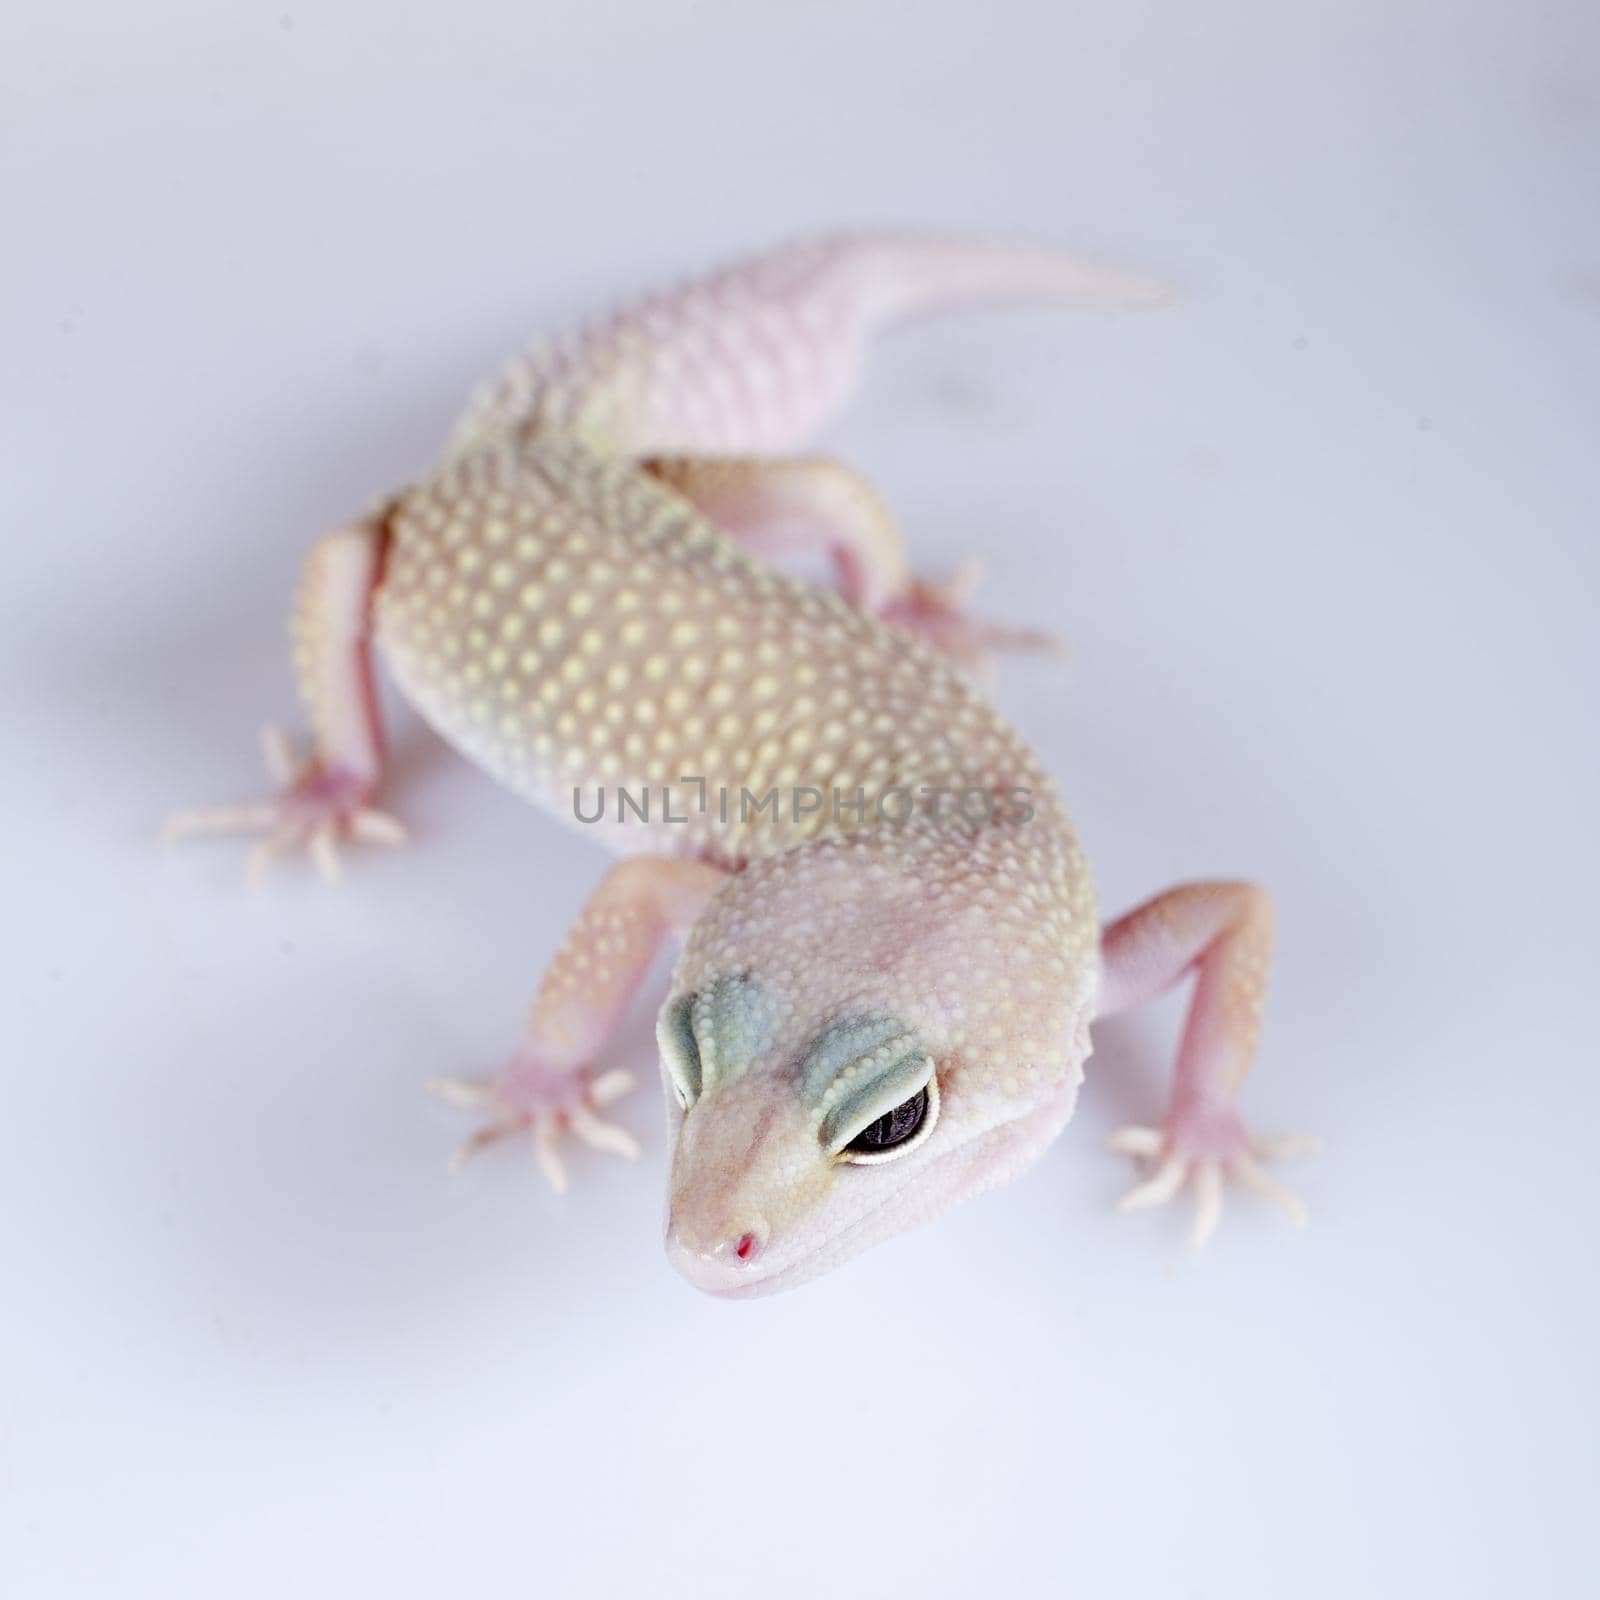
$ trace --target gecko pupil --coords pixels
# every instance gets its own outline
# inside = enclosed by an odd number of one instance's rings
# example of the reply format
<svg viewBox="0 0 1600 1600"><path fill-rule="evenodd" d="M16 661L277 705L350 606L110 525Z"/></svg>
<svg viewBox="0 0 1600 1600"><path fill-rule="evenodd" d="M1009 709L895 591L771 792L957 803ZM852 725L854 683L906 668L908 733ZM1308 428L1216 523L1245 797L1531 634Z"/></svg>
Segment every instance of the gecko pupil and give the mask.
<svg viewBox="0 0 1600 1600"><path fill-rule="evenodd" d="M846 1148L859 1151L879 1151L892 1148L906 1141L918 1131L926 1114L928 1098L925 1086L899 1105L879 1117L860 1132Z"/></svg>

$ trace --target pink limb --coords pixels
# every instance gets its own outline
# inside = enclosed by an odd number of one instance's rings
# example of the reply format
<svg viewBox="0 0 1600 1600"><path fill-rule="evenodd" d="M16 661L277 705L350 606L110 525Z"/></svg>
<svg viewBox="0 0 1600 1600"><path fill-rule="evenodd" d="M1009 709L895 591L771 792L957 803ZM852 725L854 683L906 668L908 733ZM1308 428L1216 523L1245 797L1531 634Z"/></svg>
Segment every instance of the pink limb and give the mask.
<svg viewBox="0 0 1600 1600"><path fill-rule="evenodd" d="M1050 635L989 624L968 614L964 606L981 573L972 563L944 584L911 575L902 529L881 497L865 479L840 461L824 457L718 458L685 456L648 458L644 469L689 501L739 544L766 558L823 549L834 566L841 592L851 604L893 626L922 638L968 667L982 667L990 649L1056 649Z"/></svg>
<svg viewBox="0 0 1600 1600"><path fill-rule="evenodd" d="M453 1171L482 1148L518 1134L529 1134L541 1169L558 1194L567 1187L557 1145L560 1134L568 1131L593 1148L631 1158L639 1152L631 1134L598 1114L635 1085L631 1074L617 1069L594 1074L593 1061L608 1043L661 947L670 938L681 939L727 876L721 870L699 862L634 857L615 865L602 881L557 952L538 989L527 1031L505 1067L490 1081L438 1078L427 1087L452 1105L486 1113L488 1121L459 1146L451 1162Z"/></svg>
<svg viewBox="0 0 1600 1600"><path fill-rule="evenodd" d="M451 442L454 453L470 451L488 439L524 425L579 434L607 451L632 455L778 453L801 447L838 407L852 387L863 343L881 328L922 312L1000 301L1138 306L1160 303L1165 291L1147 279L1084 262L1056 249L926 235L867 234L802 241L651 298L572 337L540 345L476 398Z"/></svg>
<svg viewBox="0 0 1600 1600"><path fill-rule="evenodd" d="M1149 1163L1151 1175L1122 1199L1122 1210L1165 1204L1192 1177L1197 1201L1193 1243L1205 1244L1220 1219L1224 1179L1233 1180L1279 1203L1300 1224L1306 1218L1301 1201L1264 1172L1261 1162L1298 1153L1314 1143L1304 1138L1268 1139L1251 1134L1237 1110L1237 1093L1256 1051L1272 945L1274 912L1267 892L1254 884L1220 882L1185 885L1152 899L1107 927L1102 938L1103 975L1097 1016L1114 1014L1165 991L1192 969L1196 977L1168 1109L1160 1127L1128 1127L1111 1136L1111 1147Z"/></svg>
<svg viewBox="0 0 1600 1600"><path fill-rule="evenodd" d="M371 653L371 611L382 568L386 536L381 522L369 521L343 527L317 540L305 560L291 621L294 666L315 739L314 753L303 757L280 728L268 727L261 736L266 765L281 791L274 799L238 806L184 811L169 819L167 839L212 834L257 833L263 836L250 855L249 878L256 886L275 857L305 848L323 877L331 882L339 876L338 844L343 840L395 846L406 837L400 822L371 804L382 776L384 752Z"/></svg>

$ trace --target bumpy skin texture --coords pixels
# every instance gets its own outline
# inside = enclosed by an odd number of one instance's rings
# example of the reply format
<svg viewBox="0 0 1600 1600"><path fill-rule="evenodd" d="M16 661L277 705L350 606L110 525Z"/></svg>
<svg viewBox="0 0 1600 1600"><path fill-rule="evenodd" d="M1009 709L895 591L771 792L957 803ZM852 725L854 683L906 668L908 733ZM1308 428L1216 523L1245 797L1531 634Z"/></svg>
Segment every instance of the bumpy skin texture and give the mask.
<svg viewBox="0 0 1600 1600"><path fill-rule="evenodd" d="M447 1098L490 1114L466 1148L528 1130L551 1181L565 1182L554 1141L564 1131L623 1154L632 1141L597 1115L626 1077L594 1070L609 1034L663 939L689 931L659 1029L674 1125L667 1248L691 1282L730 1295L792 1285L1026 1166L1070 1117L1095 1014L1200 973L1172 1111L1160 1128L1126 1130L1120 1146L1157 1164L1133 1204L1166 1197L1193 1172L1208 1232L1224 1172L1272 1192L1232 1101L1255 1044L1271 908L1250 886L1200 886L1165 896L1113 928L1105 974L1089 872L1055 788L1024 743L950 661L1023 640L965 617L961 589L917 581L882 501L838 462L770 459L801 444L850 386L862 337L885 320L947 303L1009 297L1147 303L1152 287L1041 250L888 237L830 240L779 251L537 349L476 400L433 474L315 552L297 611L297 646L319 748L277 805L187 818L198 829L248 818L271 829L264 851L308 841L326 868L336 838L380 838L390 820L368 809L382 758L368 651L370 619L400 686L444 738L512 788L632 861L612 872L559 954L520 1047L490 1083L442 1082ZM834 556L843 594L812 588L771 568L757 555L810 542ZM918 1108L917 1137L862 1161L860 1141L895 1106Z"/></svg>
<svg viewBox="0 0 1600 1600"><path fill-rule="evenodd" d="M772 787L877 792L893 786L1048 790L1048 783L1020 739L943 658L827 593L782 575L737 548L671 490L624 460L596 456L578 443L534 434L464 459L400 500L390 517L390 558L378 605L379 639L398 679L429 720L466 753L514 789L574 820L573 788L593 816L601 787L668 789L672 824L657 803L649 825L617 823L614 799L600 824L617 850L696 855L730 866L801 843L834 825L832 803L795 821L792 805L777 824L736 804L741 786L760 796ZM731 795L726 822L717 803L700 810L701 784L708 796Z"/></svg>

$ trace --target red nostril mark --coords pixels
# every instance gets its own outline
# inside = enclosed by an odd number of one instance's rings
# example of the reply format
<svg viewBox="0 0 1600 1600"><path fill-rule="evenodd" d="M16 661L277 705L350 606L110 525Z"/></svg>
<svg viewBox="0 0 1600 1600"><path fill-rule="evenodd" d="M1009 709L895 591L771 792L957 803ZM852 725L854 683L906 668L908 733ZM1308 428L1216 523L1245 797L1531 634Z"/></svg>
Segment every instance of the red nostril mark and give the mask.
<svg viewBox="0 0 1600 1600"><path fill-rule="evenodd" d="M752 1233L747 1232L740 1236L735 1245L733 1253L740 1262L748 1262L758 1253L759 1245L756 1236Z"/></svg>

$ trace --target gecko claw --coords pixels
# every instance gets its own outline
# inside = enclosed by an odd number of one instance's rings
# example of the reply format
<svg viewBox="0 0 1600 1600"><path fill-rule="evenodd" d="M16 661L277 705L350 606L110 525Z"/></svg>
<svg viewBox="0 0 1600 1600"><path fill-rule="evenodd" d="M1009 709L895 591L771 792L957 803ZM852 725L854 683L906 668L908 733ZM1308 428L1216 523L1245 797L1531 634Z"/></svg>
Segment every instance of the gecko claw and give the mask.
<svg viewBox="0 0 1600 1600"><path fill-rule="evenodd" d="M371 807L357 810L350 820L348 828L349 836L359 842L395 847L407 842L408 834L403 824L390 813Z"/></svg>
<svg viewBox="0 0 1600 1600"><path fill-rule="evenodd" d="M590 1084L590 1100L595 1107L604 1108L632 1091L636 1084L635 1076L624 1069L611 1069L597 1076Z"/></svg>
<svg viewBox="0 0 1600 1600"><path fill-rule="evenodd" d="M482 1150L509 1137L518 1131L517 1124L508 1122L492 1122L475 1131L460 1142L453 1151L448 1163L448 1171L452 1174L460 1172L471 1158Z"/></svg>
<svg viewBox="0 0 1600 1600"><path fill-rule="evenodd" d="M168 820L162 834L166 844L193 837L238 834L264 834L247 858L246 880L252 889L259 888L274 860L298 850L305 850L322 880L331 885L342 879L342 864L338 847L341 841L394 847L406 841L406 828L391 814L368 805L372 784L349 773L324 766L318 759L300 759L285 731L270 725L261 731L262 754L270 776L282 791L275 800L251 804L179 811Z"/></svg>
<svg viewBox="0 0 1600 1600"><path fill-rule="evenodd" d="M1196 1199L1195 1219L1191 1236L1192 1246L1196 1249L1202 1248L1214 1233L1220 1220L1223 1202L1223 1175L1220 1163L1213 1159L1199 1161L1195 1166L1194 1183Z"/></svg>
<svg viewBox="0 0 1600 1600"><path fill-rule="evenodd" d="M1115 1152L1149 1159L1159 1154L1163 1140L1161 1129L1139 1126L1128 1126L1113 1133L1107 1140L1107 1147Z"/></svg>
<svg viewBox="0 0 1600 1600"><path fill-rule="evenodd" d="M1303 1153L1317 1146L1315 1138L1303 1135L1263 1138L1252 1136L1235 1114L1211 1121L1167 1130L1134 1125L1116 1131L1107 1139L1108 1148L1154 1166L1153 1173L1124 1195L1116 1208L1125 1213L1166 1204L1192 1179L1197 1209L1190 1242L1198 1250L1210 1240L1220 1223L1227 1182L1233 1181L1281 1207L1299 1227L1305 1225L1308 1213L1301 1199L1269 1175L1260 1163Z"/></svg>
<svg viewBox="0 0 1600 1600"><path fill-rule="evenodd" d="M440 1077L425 1081L424 1089L454 1107L465 1110L480 1110L494 1103L494 1093L491 1085L479 1081L448 1077Z"/></svg>
<svg viewBox="0 0 1600 1600"><path fill-rule="evenodd" d="M322 880L329 885L337 883L341 875L340 863L331 825L326 823L315 828L311 833L308 846L310 856Z"/></svg>
<svg viewBox="0 0 1600 1600"><path fill-rule="evenodd" d="M252 849L247 859L246 876L247 884L252 893L260 890L272 862L291 848L291 839L280 830L263 840Z"/></svg>
<svg viewBox="0 0 1600 1600"><path fill-rule="evenodd" d="M621 1069L612 1069L591 1079L585 1070L555 1071L518 1058L492 1082L445 1077L428 1080L426 1090L458 1109L491 1113L489 1121L459 1144L450 1159L449 1170L455 1174L478 1152L517 1134L529 1133L536 1162L557 1195L566 1192L567 1174L559 1152L559 1136L568 1132L590 1148L632 1160L640 1154L639 1142L626 1129L601 1117L598 1112L634 1088L634 1075Z"/></svg>
<svg viewBox="0 0 1600 1600"><path fill-rule="evenodd" d="M594 1149L614 1154L629 1160L637 1159L641 1151L638 1143L628 1131L595 1115L585 1107L579 1105L570 1115L570 1126L579 1139Z"/></svg>
<svg viewBox="0 0 1600 1600"><path fill-rule="evenodd" d="M557 1149L555 1127L549 1120L540 1120L533 1125L533 1147L537 1162L555 1194L559 1196L565 1193L567 1186L565 1170Z"/></svg>

